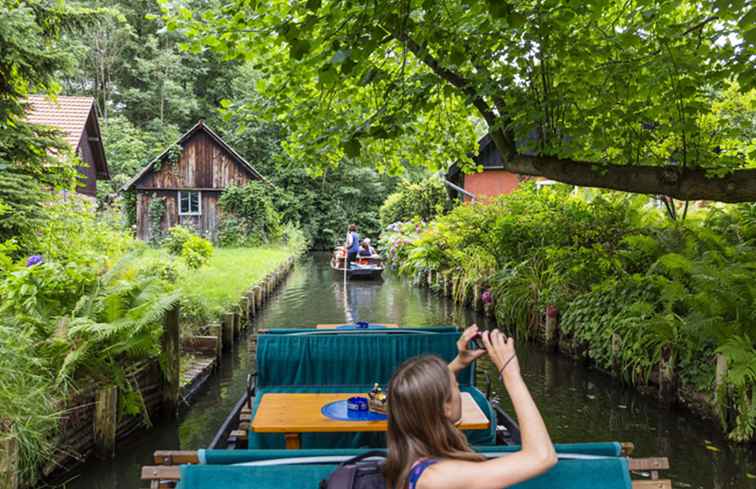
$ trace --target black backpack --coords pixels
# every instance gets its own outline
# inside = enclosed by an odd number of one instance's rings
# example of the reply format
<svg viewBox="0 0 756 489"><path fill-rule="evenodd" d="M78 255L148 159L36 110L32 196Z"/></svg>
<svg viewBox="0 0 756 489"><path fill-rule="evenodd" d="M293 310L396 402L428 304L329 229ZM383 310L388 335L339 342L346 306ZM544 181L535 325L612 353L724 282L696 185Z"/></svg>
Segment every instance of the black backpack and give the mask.
<svg viewBox="0 0 756 489"><path fill-rule="evenodd" d="M370 451L360 455L349 459L341 463L329 477L328 480L321 480L320 485L320 489L385 489L386 485L383 474L383 465L385 458L385 452L381 451ZM373 457L381 457L381 461L366 461L365 459Z"/></svg>

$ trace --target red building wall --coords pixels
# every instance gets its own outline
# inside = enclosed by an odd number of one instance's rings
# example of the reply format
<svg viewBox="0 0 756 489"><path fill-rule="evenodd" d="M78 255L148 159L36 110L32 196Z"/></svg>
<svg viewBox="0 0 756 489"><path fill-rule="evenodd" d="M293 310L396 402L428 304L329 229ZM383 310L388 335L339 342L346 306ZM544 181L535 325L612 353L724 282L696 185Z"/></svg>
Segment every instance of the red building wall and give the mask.
<svg viewBox="0 0 756 489"><path fill-rule="evenodd" d="M479 200L485 200L486 197L491 197L503 194L508 194L514 191L521 181L516 174L502 170L486 170L482 172L470 174L464 176L464 189L476 195Z"/></svg>

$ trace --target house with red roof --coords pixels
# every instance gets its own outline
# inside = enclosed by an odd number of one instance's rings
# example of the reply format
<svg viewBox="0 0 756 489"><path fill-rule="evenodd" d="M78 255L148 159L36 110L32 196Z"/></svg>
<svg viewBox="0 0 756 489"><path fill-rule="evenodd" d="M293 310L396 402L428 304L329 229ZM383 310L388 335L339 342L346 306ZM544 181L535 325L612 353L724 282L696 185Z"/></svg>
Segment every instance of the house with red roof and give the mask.
<svg viewBox="0 0 756 489"><path fill-rule="evenodd" d="M77 192L92 198L96 198L96 186L97 180L109 180L110 178L93 97L73 96L59 96L54 99L39 95L29 96L29 111L26 118L30 123L51 127L60 130L64 139L78 157L81 163L78 168L81 174L80 181Z"/></svg>

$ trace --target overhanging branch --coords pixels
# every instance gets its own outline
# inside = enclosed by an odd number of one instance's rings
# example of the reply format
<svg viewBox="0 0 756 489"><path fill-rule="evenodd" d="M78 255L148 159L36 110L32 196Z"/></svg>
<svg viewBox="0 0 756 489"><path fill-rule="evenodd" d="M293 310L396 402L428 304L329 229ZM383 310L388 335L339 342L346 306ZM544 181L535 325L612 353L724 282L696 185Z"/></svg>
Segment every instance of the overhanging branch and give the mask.
<svg viewBox="0 0 756 489"><path fill-rule="evenodd" d="M756 201L756 169L737 170L723 177L710 177L701 169L682 169L673 167L643 166L604 165L545 156L531 156L517 154L503 165L509 171L524 175L545 177L561 182L579 186L604 188L636 193L669 196L679 200L708 200L734 203Z"/></svg>
<svg viewBox="0 0 756 489"><path fill-rule="evenodd" d="M494 127L497 121L497 116L488 104L475 90L471 83L459 74L441 65L425 48L421 46L405 32L400 32L390 29L386 29L394 38L403 44L422 62L427 66L439 77L447 81L457 88L466 96L470 99L472 103L484 118L490 127Z"/></svg>

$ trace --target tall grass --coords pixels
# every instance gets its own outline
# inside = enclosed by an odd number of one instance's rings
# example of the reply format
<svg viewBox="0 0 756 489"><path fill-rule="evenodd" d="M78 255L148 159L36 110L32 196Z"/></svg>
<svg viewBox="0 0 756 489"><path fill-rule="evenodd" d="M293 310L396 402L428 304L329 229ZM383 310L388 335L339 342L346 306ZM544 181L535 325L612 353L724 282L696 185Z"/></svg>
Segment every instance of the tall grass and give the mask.
<svg viewBox="0 0 756 489"><path fill-rule="evenodd" d="M21 329L19 325L7 324L0 324L0 438L7 437L16 438L19 446L19 476L21 481L29 482L34 480L38 467L53 453L51 440L58 426L59 413L53 386L53 377L47 372L45 363L36 352L37 346L31 335Z"/></svg>

